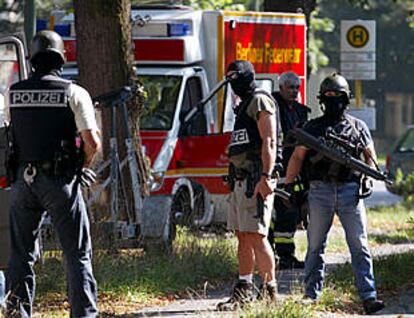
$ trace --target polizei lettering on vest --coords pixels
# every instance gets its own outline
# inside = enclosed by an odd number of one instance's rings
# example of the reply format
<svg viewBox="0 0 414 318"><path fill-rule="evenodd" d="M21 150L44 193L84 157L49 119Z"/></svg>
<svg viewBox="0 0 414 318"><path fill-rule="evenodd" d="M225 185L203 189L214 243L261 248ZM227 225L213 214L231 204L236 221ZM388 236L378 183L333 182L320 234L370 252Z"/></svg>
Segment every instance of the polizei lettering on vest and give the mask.
<svg viewBox="0 0 414 318"><path fill-rule="evenodd" d="M241 130L236 130L232 132L230 147L231 146L243 144L247 144L249 143L249 139L248 134L246 129L239 129Z"/></svg>
<svg viewBox="0 0 414 318"><path fill-rule="evenodd" d="M67 98L65 90L18 90L10 92L10 107L67 107Z"/></svg>

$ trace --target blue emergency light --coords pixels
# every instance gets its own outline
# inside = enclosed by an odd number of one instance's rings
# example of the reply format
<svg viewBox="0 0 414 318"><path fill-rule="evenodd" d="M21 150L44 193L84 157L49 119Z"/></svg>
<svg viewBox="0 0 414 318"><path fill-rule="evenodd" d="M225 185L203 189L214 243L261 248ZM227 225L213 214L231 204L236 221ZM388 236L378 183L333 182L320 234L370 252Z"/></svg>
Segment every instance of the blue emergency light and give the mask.
<svg viewBox="0 0 414 318"><path fill-rule="evenodd" d="M171 23L169 24L168 25L168 36L183 36L190 35L191 33L191 28L190 24L186 23Z"/></svg>
<svg viewBox="0 0 414 318"><path fill-rule="evenodd" d="M37 19L36 22L36 32L43 31L41 30L46 30L48 27L48 20L44 19Z"/></svg>
<svg viewBox="0 0 414 318"><path fill-rule="evenodd" d="M69 24L56 24L54 27L54 31L63 37L67 37L70 36L71 32L71 25ZM36 32L37 32L48 29L48 20L46 19L37 19L36 22Z"/></svg>
<svg viewBox="0 0 414 318"><path fill-rule="evenodd" d="M67 37L70 36L71 26L70 24L58 24L54 26L54 31L63 37Z"/></svg>

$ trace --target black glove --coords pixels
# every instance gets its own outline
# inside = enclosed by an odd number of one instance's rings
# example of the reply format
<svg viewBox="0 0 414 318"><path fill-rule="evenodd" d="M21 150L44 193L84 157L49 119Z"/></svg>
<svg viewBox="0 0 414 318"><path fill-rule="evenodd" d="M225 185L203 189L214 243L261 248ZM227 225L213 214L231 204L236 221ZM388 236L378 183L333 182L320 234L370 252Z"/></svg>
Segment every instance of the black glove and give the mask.
<svg viewBox="0 0 414 318"><path fill-rule="evenodd" d="M81 169L81 172L79 176L79 181L82 187L88 188L93 184L96 182L96 174L92 169L84 167L84 168Z"/></svg>
<svg viewBox="0 0 414 318"><path fill-rule="evenodd" d="M295 183L289 183L284 186L286 193L287 191L290 195L290 199L289 200L290 204L296 205L300 206L303 203L304 199L304 191L299 189L295 189L295 186L301 187Z"/></svg>

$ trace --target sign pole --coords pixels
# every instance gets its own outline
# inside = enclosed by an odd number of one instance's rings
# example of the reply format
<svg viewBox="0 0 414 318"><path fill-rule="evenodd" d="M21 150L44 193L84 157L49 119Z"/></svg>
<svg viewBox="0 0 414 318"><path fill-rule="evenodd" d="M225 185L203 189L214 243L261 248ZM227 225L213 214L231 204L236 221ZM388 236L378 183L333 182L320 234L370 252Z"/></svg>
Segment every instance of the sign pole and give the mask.
<svg viewBox="0 0 414 318"><path fill-rule="evenodd" d="M356 108L361 108L362 104L362 85L361 80L355 80L355 102Z"/></svg>

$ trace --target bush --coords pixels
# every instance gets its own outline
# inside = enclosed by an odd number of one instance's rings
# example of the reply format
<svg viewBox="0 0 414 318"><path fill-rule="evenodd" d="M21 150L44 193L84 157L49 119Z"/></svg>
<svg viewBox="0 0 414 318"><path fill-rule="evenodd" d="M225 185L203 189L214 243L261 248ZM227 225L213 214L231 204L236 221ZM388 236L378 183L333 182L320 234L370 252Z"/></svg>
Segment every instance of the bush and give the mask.
<svg viewBox="0 0 414 318"><path fill-rule="evenodd" d="M399 195L403 196L405 202L411 205L414 205L414 172L411 173L406 176L405 176L400 168L397 169L394 185L393 183L392 187L393 191L394 192Z"/></svg>

